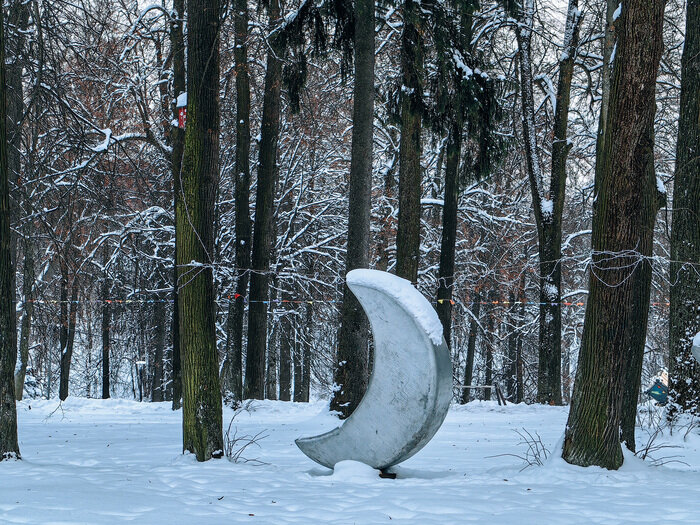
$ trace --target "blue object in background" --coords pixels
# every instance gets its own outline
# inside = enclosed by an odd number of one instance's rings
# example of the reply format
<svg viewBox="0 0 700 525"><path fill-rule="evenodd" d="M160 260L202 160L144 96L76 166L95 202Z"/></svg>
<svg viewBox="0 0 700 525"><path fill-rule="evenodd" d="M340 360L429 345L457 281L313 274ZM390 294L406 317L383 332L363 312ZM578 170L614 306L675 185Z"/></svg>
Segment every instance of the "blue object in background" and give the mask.
<svg viewBox="0 0 700 525"><path fill-rule="evenodd" d="M667 402L668 392L668 387L663 382L658 379L656 379L652 387L648 389L645 393L661 404L665 404Z"/></svg>

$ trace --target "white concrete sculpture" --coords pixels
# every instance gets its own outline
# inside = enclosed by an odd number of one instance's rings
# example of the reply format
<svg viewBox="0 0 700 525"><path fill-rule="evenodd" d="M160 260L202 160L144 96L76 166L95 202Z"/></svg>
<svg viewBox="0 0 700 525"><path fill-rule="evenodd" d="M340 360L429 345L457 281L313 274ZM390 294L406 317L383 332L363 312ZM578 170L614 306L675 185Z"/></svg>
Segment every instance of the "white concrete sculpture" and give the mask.
<svg viewBox="0 0 700 525"><path fill-rule="evenodd" d="M338 461L355 460L381 470L408 459L429 442L444 421L452 398L452 368L450 354L442 335L442 326L435 311L427 300L408 281L388 273L374 270L358 269L347 273L347 284L358 299L369 319L374 337L374 367L365 396L350 417L339 427L318 436L297 439L296 444L309 458L331 469Z"/></svg>

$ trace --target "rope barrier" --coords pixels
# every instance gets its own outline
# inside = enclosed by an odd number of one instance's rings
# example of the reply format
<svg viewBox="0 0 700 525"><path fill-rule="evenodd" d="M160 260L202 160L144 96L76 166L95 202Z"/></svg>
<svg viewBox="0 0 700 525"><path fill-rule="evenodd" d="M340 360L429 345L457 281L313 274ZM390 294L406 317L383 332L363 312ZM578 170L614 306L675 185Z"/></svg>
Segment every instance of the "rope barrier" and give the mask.
<svg viewBox="0 0 700 525"><path fill-rule="evenodd" d="M65 300L37 299L32 299L24 302L39 304L78 304L82 303L107 304L138 304L173 303L173 299L93 299ZM457 302L451 299L437 299L436 302L440 304L448 302L453 306L459 305L468 306L479 304L480 305L505 306L520 305L543 305L577 307L582 307L587 304L583 302L569 302L565 301L557 302L522 301L475 301ZM234 297L230 296L224 299L216 300L220 303L239 299L246 303L279 304L306 304L323 303L332 304L341 303L341 300L329 299L298 299L294 300L286 299L260 300L251 300L237 293ZM666 307L670 306L670 302L651 302L649 306L660 307Z"/></svg>

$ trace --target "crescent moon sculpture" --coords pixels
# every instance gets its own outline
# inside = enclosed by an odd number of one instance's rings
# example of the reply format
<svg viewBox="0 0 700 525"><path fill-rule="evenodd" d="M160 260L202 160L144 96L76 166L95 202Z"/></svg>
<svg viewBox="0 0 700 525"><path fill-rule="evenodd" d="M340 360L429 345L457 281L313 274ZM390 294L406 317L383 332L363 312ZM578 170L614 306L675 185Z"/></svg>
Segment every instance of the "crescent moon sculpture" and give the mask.
<svg viewBox="0 0 700 525"><path fill-rule="evenodd" d="M365 395L355 410L341 426L318 436L297 439L296 443L303 453L316 462L330 468L341 460L355 460L379 469L384 469L408 459L428 443L443 423L452 398L452 366L449 351L442 335L442 326L435 311L425 297L406 280L382 271L359 269L347 273L347 284L362 306L370 322L374 338L374 366Z"/></svg>

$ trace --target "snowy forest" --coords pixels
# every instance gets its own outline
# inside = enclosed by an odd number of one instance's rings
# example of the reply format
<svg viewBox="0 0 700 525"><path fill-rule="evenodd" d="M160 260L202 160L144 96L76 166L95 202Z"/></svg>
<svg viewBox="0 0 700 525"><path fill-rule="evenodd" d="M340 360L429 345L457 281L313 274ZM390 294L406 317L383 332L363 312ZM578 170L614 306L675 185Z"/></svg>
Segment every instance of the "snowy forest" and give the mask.
<svg viewBox="0 0 700 525"><path fill-rule="evenodd" d="M0 39L0 519L45 523L53 514L22 512L21 489L50 472L35 463L35 448L52 455L51 442L29 436L61 433L40 425L62 413L78 426L118 419L168 422L166 463L183 450L195 459L179 465L196 478L198 463L225 456L235 464L228 471L210 471L215 480L245 468L247 484L275 479L266 469L288 467L286 452L264 449L280 417L285 447L300 435L342 423L360 405L373 373L375 345L369 318L345 281L348 271L365 268L388 272L409 281L435 308L452 364L452 405L445 424L416 467L380 475L431 480L418 474L456 454L457 429L477 416L517 432L484 449L510 478L506 456L525 457L526 468L563 458L550 473L562 483L587 484L570 465L602 467L612 472L669 447L678 447L683 469L662 474L681 491L700 484L700 348L700 0L402 0L148 0L3 0ZM331 515L313 515L313 498L302 509L262 513L264 523L285 523L289 514L308 523L334 522ZM131 515L151 523L222 523L205 505L190 521L135 509ZM335 482L368 483L381 501L384 480L351 464ZM453 523L458 516L407 512L405 523ZM73 510L79 522L110 523L128 516ZM383 523L376 515L357 516L340 505L335 523ZM590 514L587 522L641 522L624 508L621 514ZM683 512L677 509L679 523L698 519L700 492ZM613 483L621 502L630 501L622 468ZM513 508L485 522L519 522ZM3 477L21 487L4 503ZM551 524L584 518L577 513L552 515ZM663 470L676 451L650 462ZM299 472L313 464L295 450ZM144 428L132 439L155 440ZM522 524L542 521L525 513ZM114 505L130 506L124 494ZM262 459L249 460L256 447Z"/></svg>

